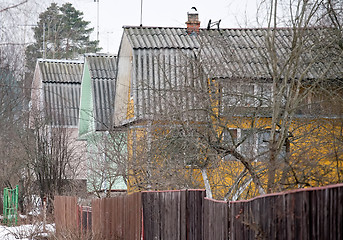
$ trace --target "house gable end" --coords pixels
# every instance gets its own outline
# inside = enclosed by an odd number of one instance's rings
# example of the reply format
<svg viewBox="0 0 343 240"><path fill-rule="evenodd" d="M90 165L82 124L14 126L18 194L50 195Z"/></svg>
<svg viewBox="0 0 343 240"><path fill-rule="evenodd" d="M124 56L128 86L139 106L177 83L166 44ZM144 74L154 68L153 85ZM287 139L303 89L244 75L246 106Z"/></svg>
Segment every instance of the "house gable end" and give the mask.
<svg viewBox="0 0 343 240"><path fill-rule="evenodd" d="M115 100L114 109L115 109L114 122L116 126L120 126L134 117L133 113L129 113L128 108L130 107L130 103L136 101L130 95L130 90L132 94L132 81L133 75L132 71L133 67L132 68L133 62L133 49L131 44L124 30L124 32L119 50L118 59L118 70L116 84Z"/></svg>
<svg viewBox="0 0 343 240"><path fill-rule="evenodd" d="M94 131L95 130L94 121L94 109L93 94L91 78L90 72L88 64L86 59L86 61L84 65L84 68L82 77L81 92L80 102L79 123L79 138L82 139L88 134Z"/></svg>

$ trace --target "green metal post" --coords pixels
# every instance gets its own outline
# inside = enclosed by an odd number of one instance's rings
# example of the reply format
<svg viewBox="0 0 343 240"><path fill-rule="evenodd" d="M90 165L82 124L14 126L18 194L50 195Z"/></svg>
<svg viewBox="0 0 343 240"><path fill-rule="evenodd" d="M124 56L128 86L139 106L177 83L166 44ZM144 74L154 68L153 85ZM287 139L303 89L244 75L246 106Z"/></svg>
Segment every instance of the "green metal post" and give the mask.
<svg viewBox="0 0 343 240"><path fill-rule="evenodd" d="M3 208L3 223L8 225L9 226L14 224L17 225L18 219L18 184L15 189L11 189L7 188L4 189Z"/></svg>
<svg viewBox="0 0 343 240"><path fill-rule="evenodd" d="M8 189L6 188L4 189L3 202L3 223L6 224L7 224L7 210L8 206L7 203Z"/></svg>

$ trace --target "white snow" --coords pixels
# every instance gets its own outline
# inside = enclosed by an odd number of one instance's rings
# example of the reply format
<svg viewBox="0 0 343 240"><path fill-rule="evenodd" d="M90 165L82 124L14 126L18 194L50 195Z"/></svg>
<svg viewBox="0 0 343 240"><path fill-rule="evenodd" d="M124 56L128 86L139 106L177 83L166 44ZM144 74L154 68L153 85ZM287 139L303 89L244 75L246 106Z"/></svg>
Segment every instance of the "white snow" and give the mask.
<svg viewBox="0 0 343 240"><path fill-rule="evenodd" d="M55 228L54 229L54 224L47 224L46 227L46 232L41 231L43 230L43 225L41 224L37 224L33 225L31 224L29 225L25 225L10 227L0 225L0 239L3 240L18 240L16 239L28 240L32 239L35 236L47 236L48 234L47 232L54 232Z"/></svg>

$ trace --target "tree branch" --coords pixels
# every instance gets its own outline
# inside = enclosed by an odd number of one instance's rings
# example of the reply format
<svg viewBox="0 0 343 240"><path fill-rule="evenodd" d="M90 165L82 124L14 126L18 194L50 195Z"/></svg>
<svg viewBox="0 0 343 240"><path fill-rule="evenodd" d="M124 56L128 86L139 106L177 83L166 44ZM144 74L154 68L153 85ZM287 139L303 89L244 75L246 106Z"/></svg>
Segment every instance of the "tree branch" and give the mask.
<svg viewBox="0 0 343 240"><path fill-rule="evenodd" d="M15 8L28 2L28 0L25 0L19 3L5 8L0 10L0 13L3 12L10 10L10 9Z"/></svg>

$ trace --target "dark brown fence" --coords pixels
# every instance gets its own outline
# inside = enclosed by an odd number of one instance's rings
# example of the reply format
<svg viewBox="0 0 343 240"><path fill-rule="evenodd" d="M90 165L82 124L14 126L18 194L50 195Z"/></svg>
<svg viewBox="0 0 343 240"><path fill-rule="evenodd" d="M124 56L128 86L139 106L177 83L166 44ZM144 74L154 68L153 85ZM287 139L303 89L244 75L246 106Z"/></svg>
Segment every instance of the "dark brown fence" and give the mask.
<svg viewBox="0 0 343 240"><path fill-rule="evenodd" d="M66 231L74 233L78 231L79 227L78 225L79 223L79 216L78 211L77 198L75 197L61 196L55 196L54 203L55 215L55 219L56 233L58 234L66 232Z"/></svg>
<svg viewBox="0 0 343 240"><path fill-rule="evenodd" d="M282 193L263 196L247 201L238 201L230 203L231 222L230 227L230 239L240 240L253 239L306 239L310 240L321 239L343 239L343 184L319 188L311 188Z"/></svg>
<svg viewBox="0 0 343 240"><path fill-rule="evenodd" d="M246 201L226 202L207 199L203 190L168 191L160 192L145 192L113 198L98 199L92 201L92 223L87 222L86 226L92 226L92 233L106 239L148 240L153 239L176 240L214 240L231 239L235 240L264 239L331 239L343 239L343 184L319 188L312 188L262 196ZM56 232L66 228L72 230L79 226L77 219L78 214L76 202L76 198L66 197L55 197Z"/></svg>
<svg viewBox="0 0 343 240"><path fill-rule="evenodd" d="M113 198L109 198L97 199L92 201L92 230L94 234L103 238L104 239L123 239L132 240L141 239L142 229L142 218L141 211L142 213L141 202L141 193L135 193L130 195L124 196L120 196Z"/></svg>
<svg viewBox="0 0 343 240"><path fill-rule="evenodd" d="M142 194L144 234L144 239L165 239L196 240L203 239L202 224L203 226L203 205L205 194L204 190L185 190L183 191L143 192Z"/></svg>
<svg viewBox="0 0 343 240"><path fill-rule="evenodd" d="M217 236L223 239L227 239L228 229L226 224L223 225L223 221L227 223L227 203L205 199L205 190L184 190L182 191L168 191L156 192L150 191L112 198L97 199L92 201L92 209L78 206L77 207L76 198L66 197L56 197L55 204L55 209L56 227L57 231L66 230L70 231L74 230L78 233L89 233L91 227L93 235L104 239L125 239L129 240L152 239L170 239L189 240L212 239ZM72 215L77 217L71 218Z"/></svg>
<svg viewBox="0 0 343 240"><path fill-rule="evenodd" d="M229 233L229 226L228 203L224 201L217 201L210 199L204 198L203 219L203 239L228 239Z"/></svg>

